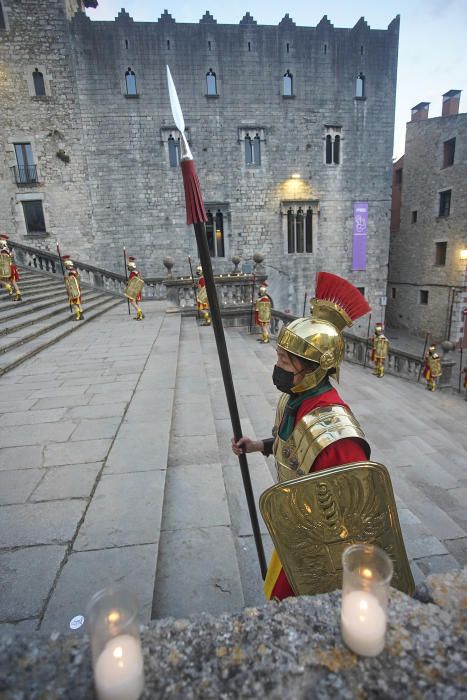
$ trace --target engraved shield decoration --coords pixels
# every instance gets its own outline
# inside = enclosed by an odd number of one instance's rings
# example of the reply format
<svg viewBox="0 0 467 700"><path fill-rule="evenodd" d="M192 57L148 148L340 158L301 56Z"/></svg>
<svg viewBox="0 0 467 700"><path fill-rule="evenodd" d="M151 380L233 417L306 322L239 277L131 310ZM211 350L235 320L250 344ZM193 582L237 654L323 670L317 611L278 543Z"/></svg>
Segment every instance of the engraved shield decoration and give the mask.
<svg viewBox="0 0 467 700"><path fill-rule="evenodd" d="M124 294L127 298L132 299L136 299L144 287L144 280L139 276L133 276L128 282L124 290Z"/></svg>
<svg viewBox="0 0 467 700"><path fill-rule="evenodd" d="M78 298L80 295L80 289L78 281L75 276L66 276L65 280L68 296L70 300Z"/></svg>
<svg viewBox="0 0 467 700"><path fill-rule="evenodd" d="M0 279L9 279L11 276L11 259L9 255L4 254L0 254Z"/></svg>
<svg viewBox="0 0 467 700"><path fill-rule="evenodd" d="M271 316L271 306L269 302L265 301L257 301L256 305L256 309L258 313L258 321L262 323L269 323Z"/></svg>
<svg viewBox="0 0 467 700"><path fill-rule="evenodd" d="M389 474L383 465L371 462L358 462L319 472L277 484L263 493L260 499L260 509L290 584L297 595L312 595L342 588L342 553L350 544L365 543L379 545L390 557L394 566L394 574L391 585L408 594L413 594L415 586L405 550Z"/></svg>

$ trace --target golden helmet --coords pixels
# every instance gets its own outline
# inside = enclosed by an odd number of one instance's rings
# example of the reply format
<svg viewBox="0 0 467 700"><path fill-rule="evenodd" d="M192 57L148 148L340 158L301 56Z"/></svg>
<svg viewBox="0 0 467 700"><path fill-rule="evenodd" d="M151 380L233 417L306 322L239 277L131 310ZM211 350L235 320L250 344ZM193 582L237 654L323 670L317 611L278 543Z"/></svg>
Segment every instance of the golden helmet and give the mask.
<svg viewBox="0 0 467 700"><path fill-rule="evenodd" d="M64 265L66 269L72 269L74 266L73 262L68 255L63 255L62 258L64 262Z"/></svg>
<svg viewBox="0 0 467 700"><path fill-rule="evenodd" d="M357 288L341 277L324 271L317 274L315 297L311 300L312 316L297 319L281 329L276 343L287 352L317 364L316 370L307 373L302 382L291 389L295 393L300 393L316 386L324 379L330 370L334 370L338 379L338 369L344 357L345 345L342 330L347 326L351 326L355 320L370 311L370 306Z"/></svg>
<svg viewBox="0 0 467 700"><path fill-rule="evenodd" d="M199 277L200 276L204 273L203 272L201 265L198 265L196 268L196 273Z"/></svg>
<svg viewBox="0 0 467 700"><path fill-rule="evenodd" d="M267 286L263 284L259 288L259 294L262 296L266 294L267 294Z"/></svg>
<svg viewBox="0 0 467 700"><path fill-rule="evenodd" d="M129 256L128 259L127 268L132 271L132 270L136 270L137 266L136 267L135 257L131 256Z"/></svg>

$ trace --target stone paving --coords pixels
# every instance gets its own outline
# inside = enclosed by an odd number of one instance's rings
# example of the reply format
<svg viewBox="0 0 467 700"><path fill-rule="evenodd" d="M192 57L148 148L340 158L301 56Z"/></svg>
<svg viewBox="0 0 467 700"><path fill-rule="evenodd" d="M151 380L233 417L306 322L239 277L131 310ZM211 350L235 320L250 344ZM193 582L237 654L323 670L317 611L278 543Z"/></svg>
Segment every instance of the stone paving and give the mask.
<svg viewBox="0 0 467 700"><path fill-rule="evenodd" d="M83 613L87 599L100 587L114 583L130 586L138 593L143 619L203 611L231 611L262 602L261 584L238 465L230 449L231 428L219 370L212 329L198 327L195 320L166 312L162 302L146 303L144 323L131 322L121 306L0 378L0 623L41 630L66 629L72 616ZM376 379L368 368L344 364L340 391L362 424L372 447L372 458L386 464L390 470L407 548L417 582L430 572L440 572L467 564L467 403L454 393L428 393L422 384L417 385L392 376ZM269 436L278 394L270 382L275 351L240 329L228 329L227 338L244 434ZM256 499L272 482L273 462L257 454L248 457ZM270 542L263 525L266 553L270 552Z"/></svg>

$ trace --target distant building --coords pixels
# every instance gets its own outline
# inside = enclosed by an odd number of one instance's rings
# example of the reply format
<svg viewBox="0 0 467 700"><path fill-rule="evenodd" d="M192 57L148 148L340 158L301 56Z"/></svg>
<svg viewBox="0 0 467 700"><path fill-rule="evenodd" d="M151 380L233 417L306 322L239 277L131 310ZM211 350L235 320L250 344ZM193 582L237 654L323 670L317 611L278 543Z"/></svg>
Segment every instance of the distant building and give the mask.
<svg viewBox="0 0 467 700"><path fill-rule="evenodd" d="M373 30L362 17L353 28L335 28L325 15L316 27L298 27L287 14L277 26L259 26L248 11L237 26L218 24L208 11L197 24L177 23L166 10L157 22L135 22L124 9L113 22L92 22L82 9L96 6L96 0L48 0L44 2L0 0L0 125L0 228L25 244L54 247L56 238L72 256L109 269L120 270L122 242L141 262L143 274L164 275L162 259L168 252L175 258L174 274L188 274L187 257L196 255L193 232L185 223L182 182L179 170L180 146L169 103L165 65L170 65L187 124L187 134L196 160L209 218L207 230L215 271L232 270L231 255L238 255L251 270L253 253L264 253L270 291L278 308L300 312L305 291L313 291L316 271L323 269L345 276L364 291L372 305L378 307L386 289L389 240L390 187L399 24L397 16L386 30Z"/></svg>
<svg viewBox="0 0 467 700"><path fill-rule="evenodd" d="M467 247L467 114L458 114L461 90L451 90L443 95L442 116L429 119L429 103L423 102L413 107L411 121L407 124L405 154L393 166L390 259L388 282L388 300L386 321L389 325L409 329L420 336L430 332L434 340L441 341L447 339L457 342L464 336L464 311L467 307L466 272L467 260L462 259L462 253Z"/></svg>

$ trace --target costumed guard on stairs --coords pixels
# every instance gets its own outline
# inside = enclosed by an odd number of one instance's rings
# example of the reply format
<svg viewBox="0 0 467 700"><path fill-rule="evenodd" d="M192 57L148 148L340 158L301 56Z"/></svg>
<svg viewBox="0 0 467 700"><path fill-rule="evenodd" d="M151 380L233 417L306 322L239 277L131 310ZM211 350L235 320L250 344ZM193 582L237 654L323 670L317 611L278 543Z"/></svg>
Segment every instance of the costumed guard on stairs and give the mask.
<svg viewBox="0 0 467 700"><path fill-rule="evenodd" d="M267 287L265 283L259 287L259 296L255 304L255 320L256 324L261 330L262 337L261 342L264 343L269 343L269 330L271 318L271 301L269 296L267 293Z"/></svg>
<svg viewBox="0 0 467 700"><path fill-rule="evenodd" d="M431 344L428 349L428 351L425 356L425 363L423 371L423 375L427 382L427 389L434 392L436 389L438 380L442 373L441 360L439 354L436 352L437 348L435 344Z"/></svg>
<svg viewBox="0 0 467 700"><path fill-rule="evenodd" d="M135 258L129 255L127 266L129 273L128 281L124 290L124 294L137 313L133 320L144 320L144 315L140 305L142 298L142 292L145 283L140 273L137 269Z"/></svg>
<svg viewBox="0 0 467 700"><path fill-rule="evenodd" d="M197 283L196 296L197 306L198 312L202 314L203 320L203 324L201 325L207 326L211 325L211 318L209 309L209 305L205 283L205 279L203 273L202 267L198 266L196 269L196 273L198 277Z"/></svg>
<svg viewBox="0 0 467 700"><path fill-rule="evenodd" d="M373 372L377 377L384 377L385 362L389 352L389 342L383 331L383 324L378 322L375 326L374 337L373 335L372 344L371 359L375 366Z"/></svg>
<svg viewBox="0 0 467 700"><path fill-rule="evenodd" d="M330 382L331 377L337 380L345 349L343 329L371 310L367 301L353 285L336 275L320 271L317 276L316 292L312 304L312 316L297 319L281 329L277 342L277 359L271 380L282 393L277 407L273 437L259 441L245 436L231 443L234 453L261 451L266 456L275 455L278 483L261 495L260 508L275 546L263 588L268 599L282 599L290 596L323 592L341 587L342 577L341 554L348 545L357 542L376 543L391 554L395 569L393 584L409 593L415 589L404 547L388 473L384 466L369 461L370 447L357 420Z"/></svg>
<svg viewBox="0 0 467 700"><path fill-rule="evenodd" d="M64 255L62 258L67 273L65 277L65 283L70 304L75 316L75 320L78 321L84 320L84 315L82 309L82 295L80 285L80 276L78 271L74 266L74 264L69 255Z"/></svg>
<svg viewBox="0 0 467 700"><path fill-rule="evenodd" d="M13 252L8 248L8 238L7 234L0 234L0 284L6 288L6 289L11 297L14 289L16 293L14 301L21 301L22 299L21 293L17 283L20 279L17 267L14 262Z"/></svg>

